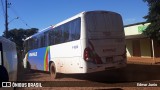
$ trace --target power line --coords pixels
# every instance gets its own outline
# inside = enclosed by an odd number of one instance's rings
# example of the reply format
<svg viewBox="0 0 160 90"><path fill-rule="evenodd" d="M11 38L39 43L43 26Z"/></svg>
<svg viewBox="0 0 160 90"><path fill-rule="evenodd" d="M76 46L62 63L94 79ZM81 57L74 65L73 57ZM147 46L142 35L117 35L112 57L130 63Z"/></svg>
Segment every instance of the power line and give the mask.
<svg viewBox="0 0 160 90"><path fill-rule="evenodd" d="M13 7L12 5L10 8L13 13L18 17L18 21L19 20L28 27L31 28L26 22L26 21L21 18Z"/></svg>
<svg viewBox="0 0 160 90"><path fill-rule="evenodd" d="M24 19L22 19L13 7L14 6L11 6L11 3L7 3L7 9L8 7L16 16L17 17L19 18L15 18L19 20L28 27L31 28L30 25L28 25ZM5 17L5 13L7 12L5 12L3 0L1 0L1 5L3 13L4 19ZM8 16L7 15L7 17L8 17ZM14 20L14 19L13 18L13 20ZM11 21L10 20L10 22L11 22ZM9 6L10 6L10 7L9 7Z"/></svg>
<svg viewBox="0 0 160 90"><path fill-rule="evenodd" d="M19 17L19 18L22 22L23 23L28 27L31 28L24 20Z"/></svg>

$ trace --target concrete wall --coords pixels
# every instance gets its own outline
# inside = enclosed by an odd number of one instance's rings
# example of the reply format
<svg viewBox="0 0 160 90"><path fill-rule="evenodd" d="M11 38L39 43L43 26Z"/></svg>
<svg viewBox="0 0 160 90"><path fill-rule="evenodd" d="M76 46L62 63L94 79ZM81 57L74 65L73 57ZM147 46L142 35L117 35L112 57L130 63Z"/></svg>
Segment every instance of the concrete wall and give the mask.
<svg viewBox="0 0 160 90"><path fill-rule="evenodd" d="M146 24L141 24L130 26L124 28L125 32L125 36L129 37L131 38L127 38L126 41L126 45L127 57L132 57L133 55L133 40L139 40L140 42L140 53L141 57L150 57L152 56L151 53L152 55L151 51L152 53L151 48L151 43L150 39L149 39L145 37L139 37L137 36L141 36L143 31L145 30L150 23L144 23ZM136 35L135 37L131 37L129 36L134 36L132 35ZM134 44L136 44L135 42ZM137 44L138 46L138 43Z"/></svg>
<svg viewBox="0 0 160 90"><path fill-rule="evenodd" d="M143 25L144 24L142 24L131 26L129 26L124 28L125 32L125 36L134 35L138 35L142 34L142 31L146 29L145 28L151 23L147 23Z"/></svg>
<svg viewBox="0 0 160 90"><path fill-rule="evenodd" d="M151 43L150 39L146 38L142 39L138 39L140 40L140 49L141 57L151 57L152 56L151 49ZM135 39L130 39L126 40L126 45L127 57L132 57L133 55L133 40Z"/></svg>
<svg viewBox="0 0 160 90"><path fill-rule="evenodd" d="M126 45L127 57L129 57L133 56L133 49L132 40L126 40Z"/></svg>
<svg viewBox="0 0 160 90"><path fill-rule="evenodd" d="M140 43L141 51L141 57L151 57L151 43L150 39L140 39Z"/></svg>

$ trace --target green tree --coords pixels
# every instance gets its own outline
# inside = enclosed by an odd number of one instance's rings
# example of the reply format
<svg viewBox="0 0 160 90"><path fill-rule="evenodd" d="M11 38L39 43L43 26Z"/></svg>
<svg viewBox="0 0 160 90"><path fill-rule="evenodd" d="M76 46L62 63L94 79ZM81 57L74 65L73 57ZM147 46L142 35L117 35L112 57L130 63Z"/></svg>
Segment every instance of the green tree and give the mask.
<svg viewBox="0 0 160 90"><path fill-rule="evenodd" d="M33 28L29 29L13 29L9 30L8 35L8 39L9 39L14 42L16 43L17 50L18 64L18 72L20 72L22 73L17 75L20 75L21 77L21 75L24 71L22 64L23 61L22 61L24 57L22 54L23 54L23 48L24 50L23 44L24 40L28 37L38 32L38 29L36 28ZM2 36L4 37L5 35L5 31Z"/></svg>
<svg viewBox="0 0 160 90"><path fill-rule="evenodd" d="M17 47L17 51L18 53L22 51L23 49L23 43L26 38L38 32L38 29L36 28L33 28L29 29L15 29L9 30L8 35L8 39L9 39L14 42L15 42ZM5 31L4 34L1 36L5 36Z"/></svg>
<svg viewBox="0 0 160 90"><path fill-rule="evenodd" d="M143 33L148 36L148 37L157 41L160 42L160 0L144 0L142 1L147 2L149 9L148 16L147 14L144 18L148 20L146 21L151 23L146 29Z"/></svg>

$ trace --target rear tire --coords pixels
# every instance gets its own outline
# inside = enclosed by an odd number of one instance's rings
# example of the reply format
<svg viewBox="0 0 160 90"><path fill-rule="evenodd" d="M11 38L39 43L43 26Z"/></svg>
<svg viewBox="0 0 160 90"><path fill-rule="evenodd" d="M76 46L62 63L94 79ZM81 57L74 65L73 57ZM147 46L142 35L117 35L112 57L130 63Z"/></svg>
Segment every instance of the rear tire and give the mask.
<svg viewBox="0 0 160 90"><path fill-rule="evenodd" d="M53 79L53 81L56 77L56 68L54 63L52 62L50 65L50 71L51 79Z"/></svg>
<svg viewBox="0 0 160 90"><path fill-rule="evenodd" d="M26 71L27 73L31 71L31 66L29 62L27 60L27 64Z"/></svg>

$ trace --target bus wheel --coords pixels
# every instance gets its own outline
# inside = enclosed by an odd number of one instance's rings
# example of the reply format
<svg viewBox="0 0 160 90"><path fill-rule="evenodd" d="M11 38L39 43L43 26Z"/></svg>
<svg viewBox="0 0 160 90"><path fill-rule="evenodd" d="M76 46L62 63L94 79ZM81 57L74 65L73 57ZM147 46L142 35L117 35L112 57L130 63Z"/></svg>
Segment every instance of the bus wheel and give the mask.
<svg viewBox="0 0 160 90"><path fill-rule="evenodd" d="M55 79L56 77L56 68L54 63L51 63L50 66L50 74L52 79Z"/></svg>
<svg viewBox="0 0 160 90"><path fill-rule="evenodd" d="M26 71L27 73L31 71L31 66L29 62L27 60L27 66Z"/></svg>

